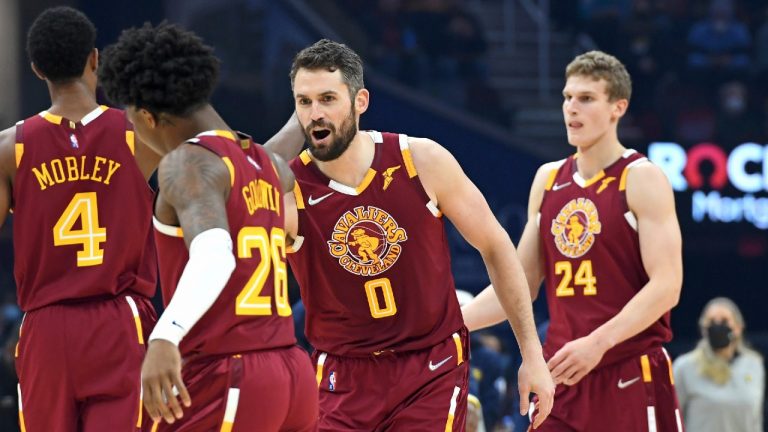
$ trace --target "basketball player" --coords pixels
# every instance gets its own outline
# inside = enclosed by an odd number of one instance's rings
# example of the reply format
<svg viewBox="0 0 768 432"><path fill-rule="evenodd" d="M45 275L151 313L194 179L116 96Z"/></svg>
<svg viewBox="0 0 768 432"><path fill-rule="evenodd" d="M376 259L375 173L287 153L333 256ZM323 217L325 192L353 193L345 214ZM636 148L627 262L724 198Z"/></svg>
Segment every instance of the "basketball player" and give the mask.
<svg viewBox="0 0 768 432"><path fill-rule="evenodd" d="M48 85L52 106L0 133L0 226L11 209L14 213L13 238L18 305L26 312L16 352L16 366L19 379L19 412L21 429L28 432L59 431L134 431L141 426L140 366L145 352L145 340L156 319L150 300L156 290L156 257L151 224L152 193L146 181L160 158L137 141L124 112L97 105L95 94L99 53L94 47L96 30L85 15L66 6L46 10L37 17L28 32L27 48L34 73Z"/></svg>
<svg viewBox="0 0 768 432"><path fill-rule="evenodd" d="M158 172L159 190L154 210L161 280L166 308L152 334L142 373L145 406L153 420L166 420L157 427L161 431L314 431L318 413L317 391L309 356L297 347L287 292L283 190L292 187L293 177L282 159L271 160L265 150L233 132L208 102L218 76L218 60L196 35L166 23L124 31L116 44L106 48L100 78L106 93L113 102L124 104L138 135L163 156ZM175 389L186 409L182 411Z"/></svg>
<svg viewBox="0 0 768 432"><path fill-rule="evenodd" d="M542 420L546 415L555 389L543 359L532 317L529 293L511 240L492 214L482 194L464 174L456 160L435 141L399 134L358 131L359 118L368 108L369 94L363 83L362 59L347 46L324 39L298 53L292 65L291 78L297 115L310 147L291 163L298 184L286 200L286 228L293 241L289 261L299 283L307 313L306 336L317 351L313 354L320 393L320 431L429 431L464 430L467 405L468 359L467 333L455 294L443 221L446 216L482 254L518 338L525 361L520 371L522 393L537 392L542 400Z"/></svg>
<svg viewBox="0 0 768 432"><path fill-rule="evenodd" d="M543 351L557 386L556 404L540 431L682 431L682 427L671 375L669 357L661 345L671 339L670 310L679 301L682 279L681 239L672 190L662 171L640 154L623 146L617 138L617 124L627 109L631 93L631 80L623 64L613 56L595 50L578 56L566 67L563 111L569 142L577 152L567 159L543 165L536 174L530 194L527 223L518 249L534 299L543 279L551 319ZM471 331L500 321L504 314L492 290L487 289L462 310Z"/></svg>

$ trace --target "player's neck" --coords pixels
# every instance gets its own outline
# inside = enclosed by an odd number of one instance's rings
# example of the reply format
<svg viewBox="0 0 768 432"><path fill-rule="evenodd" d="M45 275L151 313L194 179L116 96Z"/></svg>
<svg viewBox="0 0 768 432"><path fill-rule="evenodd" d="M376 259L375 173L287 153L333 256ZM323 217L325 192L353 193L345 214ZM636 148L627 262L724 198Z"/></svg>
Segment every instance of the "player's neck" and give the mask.
<svg viewBox="0 0 768 432"><path fill-rule="evenodd" d="M334 160L325 162L321 161L316 161L318 168L329 178L339 183L352 187L356 187L361 184L371 166L375 152L375 145L369 135L363 131L358 131L346 151L338 158Z"/></svg>
<svg viewBox="0 0 768 432"><path fill-rule="evenodd" d="M577 151L578 155L577 164L578 172L583 178L588 179L598 174L599 172L613 163L623 154L626 149L618 140L616 136L612 136L588 146L579 147Z"/></svg>
<svg viewBox="0 0 768 432"><path fill-rule="evenodd" d="M232 131L226 123L210 104L206 105L192 113L187 117L174 117L173 121L178 127L174 128L173 135L169 141L175 143L180 143L194 137L203 132L214 130Z"/></svg>
<svg viewBox="0 0 768 432"><path fill-rule="evenodd" d="M52 114L64 117L73 121L78 121L98 107L95 94L95 90L82 80L77 80L72 82L64 84L53 84L49 82L48 85L52 106L47 110Z"/></svg>

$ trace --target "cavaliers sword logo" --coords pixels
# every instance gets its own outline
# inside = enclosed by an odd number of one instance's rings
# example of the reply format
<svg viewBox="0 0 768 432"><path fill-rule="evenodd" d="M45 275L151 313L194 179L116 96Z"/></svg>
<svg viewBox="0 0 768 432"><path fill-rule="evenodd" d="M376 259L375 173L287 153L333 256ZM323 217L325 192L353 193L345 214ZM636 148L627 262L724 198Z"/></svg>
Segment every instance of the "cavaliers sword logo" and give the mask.
<svg viewBox="0 0 768 432"><path fill-rule="evenodd" d="M391 167L385 170L382 174L384 178L383 190L386 190L389 186L392 181L393 181L393 177L392 177L395 171L401 167L401 165L396 165L398 166Z"/></svg>
<svg viewBox="0 0 768 432"><path fill-rule="evenodd" d="M373 206L364 207L360 206L344 213L337 221L328 244L330 254L337 259L342 267L351 273L363 276L372 276L382 273L391 267L398 259L402 251L401 243L408 239L406 231L400 227L391 215L385 211Z"/></svg>
<svg viewBox="0 0 768 432"><path fill-rule="evenodd" d="M596 239L595 235L601 233L601 225L598 212L594 203L586 198L578 198L570 201L562 208L552 223L551 232L554 236L555 243L559 251L565 256L571 258L577 258L582 256L590 250Z"/></svg>

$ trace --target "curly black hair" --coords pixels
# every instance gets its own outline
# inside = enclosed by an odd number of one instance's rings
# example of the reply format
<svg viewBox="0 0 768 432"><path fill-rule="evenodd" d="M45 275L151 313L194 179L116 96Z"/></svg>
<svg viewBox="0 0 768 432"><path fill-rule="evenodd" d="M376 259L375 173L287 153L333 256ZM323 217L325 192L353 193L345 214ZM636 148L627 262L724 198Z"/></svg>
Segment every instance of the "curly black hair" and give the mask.
<svg viewBox="0 0 768 432"><path fill-rule="evenodd" d="M354 98L358 91L364 87L363 63L358 54L346 45L326 39L321 39L312 45L300 51L294 58L290 73L291 85L293 89L296 75L299 69L317 70L322 69L332 72L340 70L345 84L349 87L350 98Z"/></svg>
<svg viewBox="0 0 768 432"><path fill-rule="evenodd" d="M29 29L27 39L27 51L32 63L50 81L58 84L72 81L82 76L88 57L95 47L96 29L92 22L81 12L69 7L54 7L46 10L37 17Z"/></svg>
<svg viewBox="0 0 768 432"><path fill-rule="evenodd" d="M123 31L117 42L104 50L99 73L99 80L107 97L115 104L145 109L154 114L166 113L184 118L207 103L218 79L219 61L215 56L212 48L204 44L198 36L173 24L164 22L156 26L146 23L140 28L133 28Z"/></svg>

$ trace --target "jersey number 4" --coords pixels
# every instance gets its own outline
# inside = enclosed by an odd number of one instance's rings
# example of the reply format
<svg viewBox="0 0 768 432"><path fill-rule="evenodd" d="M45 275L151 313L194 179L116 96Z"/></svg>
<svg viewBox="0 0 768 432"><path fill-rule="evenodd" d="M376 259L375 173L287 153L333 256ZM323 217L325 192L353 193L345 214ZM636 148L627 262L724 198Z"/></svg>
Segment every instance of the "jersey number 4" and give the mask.
<svg viewBox="0 0 768 432"><path fill-rule="evenodd" d="M77 266L82 267L99 265L103 263L104 251L101 247L101 243L105 242L107 238L107 228L99 226L97 197L96 192L76 193L59 218L53 229L54 246L82 245L82 250L77 252ZM79 228L74 227L79 221Z"/></svg>
<svg viewBox="0 0 768 432"><path fill-rule="evenodd" d="M264 227L244 227L239 231L237 239L237 250L239 258L252 258L255 249L260 256L259 264L236 299L236 315L272 315L272 298L268 295L262 295L263 288L271 272L273 277L276 309L279 316L289 316L293 313L288 299L287 274L285 259L285 234L283 229L274 226L268 234Z"/></svg>
<svg viewBox="0 0 768 432"><path fill-rule="evenodd" d="M556 297L566 297L575 295L575 291L571 284L572 279L576 285L583 285L583 295L588 296L592 296L597 294L597 281L594 275L591 260L584 260L580 262L574 278L573 269L571 261L559 261L555 263L555 275L563 275L556 289Z"/></svg>

